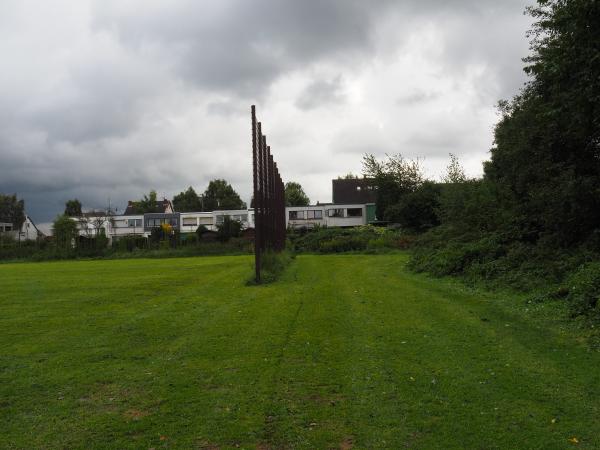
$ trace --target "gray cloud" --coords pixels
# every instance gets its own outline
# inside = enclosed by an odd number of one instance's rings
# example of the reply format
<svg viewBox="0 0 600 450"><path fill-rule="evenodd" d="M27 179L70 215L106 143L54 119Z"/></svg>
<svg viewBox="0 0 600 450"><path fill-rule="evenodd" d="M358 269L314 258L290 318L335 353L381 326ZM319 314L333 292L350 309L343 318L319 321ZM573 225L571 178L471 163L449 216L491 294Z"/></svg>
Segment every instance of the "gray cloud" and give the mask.
<svg viewBox="0 0 600 450"><path fill-rule="evenodd" d="M440 97L440 93L435 92L418 91L414 91L396 99L396 104L403 106L407 105L409 106L426 102L432 100L434 100Z"/></svg>
<svg viewBox="0 0 600 450"><path fill-rule="evenodd" d="M325 0L321 1L271 0L242 0L149 2L145 0L93 0L44 2L11 0L0 3L0 52L5 55L0 76L0 192L16 192L25 199L29 213L40 222L54 218L68 198L79 197L87 207L102 207L109 201L122 208L128 199L138 198L153 188L169 197L190 185L201 192L212 177L227 178L248 202L250 196L249 105L255 102L285 179L299 180L312 199L329 200L331 177L360 169L360 157L365 151L377 154L404 152L408 157L427 156L429 161L443 161L448 152L469 154L473 174L477 174L477 160L485 158L490 145L496 100L513 96L525 80L519 59L527 53L525 3L517 0L402 1Z"/></svg>
<svg viewBox="0 0 600 450"><path fill-rule="evenodd" d="M318 107L322 105L327 105L343 103L345 100L345 95L343 89L341 77L338 76L330 80L314 80L304 88L295 103L298 108L304 110L310 110Z"/></svg>
<svg viewBox="0 0 600 450"><path fill-rule="evenodd" d="M94 25L99 29L116 31L119 39L125 46L136 48L152 47L165 58L176 74L199 88L231 92L248 98L268 90L271 83L284 73L321 60L349 60L373 50L371 31L377 16L388 2L380 2L378 9L360 0L329 0L317 2L300 2L293 0L276 1L262 0L250 2L239 0L226 0L207 4L190 1L182 1L156 8L133 8L124 12L108 1L97 5Z"/></svg>

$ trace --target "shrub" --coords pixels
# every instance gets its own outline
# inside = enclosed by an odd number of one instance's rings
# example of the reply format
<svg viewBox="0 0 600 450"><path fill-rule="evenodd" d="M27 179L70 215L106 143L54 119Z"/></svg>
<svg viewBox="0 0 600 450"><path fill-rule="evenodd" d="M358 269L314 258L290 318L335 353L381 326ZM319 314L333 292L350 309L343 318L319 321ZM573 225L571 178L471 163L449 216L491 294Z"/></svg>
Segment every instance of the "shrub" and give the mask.
<svg viewBox="0 0 600 450"><path fill-rule="evenodd" d="M430 182L424 182L416 191L403 195L398 203L392 205L385 209L384 220L400 224L404 228L416 232L422 232L440 224L437 213L439 207L440 185Z"/></svg>
<svg viewBox="0 0 600 450"><path fill-rule="evenodd" d="M323 227L310 230L288 230L288 236L294 251L302 252L336 253L354 251L379 251L392 249L405 248L408 240L403 239L404 235L400 231L368 225L354 228L336 228L338 227L327 228Z"/></svg>
<svg viewBox="0 0 600 450"><path fill-rule="evenodd" d="M260 284L267 284L276 281L283 273L295 257L293 253L288 250L283 251L278 253L270 251L263 253L261 259L261 279ZM247 284L252 285L256 283L254 272Z"/></svg>
<svg viewBox="0 0 600 450"><path fill-rule="evenodd" d="M225 216L222 224L217 225L217 239L222 242L226 242L230 239L235 237L239 237L241 233L241 222L234 220L227 216Z"/></svg>
<svg viewBox="0 0 600 450"><path fill-rule="evenodd" d="M207 227L204 225L199 225L195 232L198 238L198 241L200 241L202 237L202 235L208 232L209 231Z"/></svg>
<svg viewBox="0 0 600 450"><path fill-rule="evenodd" d="M568 294L567 298L571 311L574 316L581 315L600 316L600 305L599 301L600 295L600 263L594 262L583 265L570 276L567 281L568 287Z"/></svg>

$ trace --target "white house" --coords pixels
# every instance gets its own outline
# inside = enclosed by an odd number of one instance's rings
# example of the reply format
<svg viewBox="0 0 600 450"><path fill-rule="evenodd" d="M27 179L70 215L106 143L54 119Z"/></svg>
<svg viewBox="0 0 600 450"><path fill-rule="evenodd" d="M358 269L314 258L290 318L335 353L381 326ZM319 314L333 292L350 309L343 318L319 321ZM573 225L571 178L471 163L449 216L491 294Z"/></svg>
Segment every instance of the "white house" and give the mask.
<svg viewBox="0 0 600 450"><path fill-rule="evenodd" d="M371 204L325 204L321 205L313 205L302 207L286 207L286 226L293 228L312 228L316 226L352 227L368 224L367 219Z"/></svg>
<svg viewBox="0 0 600 450"><path fill-rule="evenodd" d="M25 220L20 230L14 229L13 223L0 222L0 233L4 233L10 236L16 240L35 240L45 235L37 227L31 218L26 214Z"/></svg>
<svg viewBox="0 0 600 450"><path fill-rule="evenodd" d="M228 217L241 223L243 229L255 227L254 208L239 210L222 210L207 212L169 212L138 214L130 214L118 216L107 216L103 213L95 217L87 213L84 220L72 218L79 222L81 235L94 236L99 230L103 229L110 241L127 236L139 236L148 237L153 229L167 223L182 233L194 233L201 224L211 231L216 231L218 226ZM324 204L299 207L286 207L286 226L292 228L312 228L316 226L343 227L353 227L367 224L375 220L375 204Z"/></svg>

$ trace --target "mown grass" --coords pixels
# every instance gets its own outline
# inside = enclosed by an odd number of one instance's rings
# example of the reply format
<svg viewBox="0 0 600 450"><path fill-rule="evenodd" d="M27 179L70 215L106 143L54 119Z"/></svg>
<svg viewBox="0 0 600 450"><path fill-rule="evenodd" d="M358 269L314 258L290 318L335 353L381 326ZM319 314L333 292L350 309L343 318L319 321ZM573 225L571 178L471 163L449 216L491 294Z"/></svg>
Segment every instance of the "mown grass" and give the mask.
<svg viewBox="0 0 600 450"><path fill-rule="evenodd" d="M551 449L600 447L600 358L561 318L559 305L523 305L520 300L469 291L454 282L432 279L405 271L405 254L372 255L299 255L279 281L265 286L245 286L252 262L250 256L146 260L80 261L1 265L0 274L0 448L288 448Z"/></svg>

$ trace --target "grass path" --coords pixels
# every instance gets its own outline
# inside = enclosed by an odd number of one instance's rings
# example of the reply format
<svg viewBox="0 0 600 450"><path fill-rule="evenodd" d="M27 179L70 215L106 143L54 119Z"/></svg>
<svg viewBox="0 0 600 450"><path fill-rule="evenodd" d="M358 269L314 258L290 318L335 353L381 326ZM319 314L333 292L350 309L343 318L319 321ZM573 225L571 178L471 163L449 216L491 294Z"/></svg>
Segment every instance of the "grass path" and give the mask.
<svg viewBox="0 0 600 450"><path fill-rule="evenodd" d="M243 283L251 271L249 257L215 257L161 260L129 260L12 264L0 265L0 448L209 448L306 448L531 449L600 448L600 354L590 350L556 320L528 314L505 299L471 293L457 285L409 273L404 269L405 255L299 256L281 281L268 286L248 287Z"/></svg>

